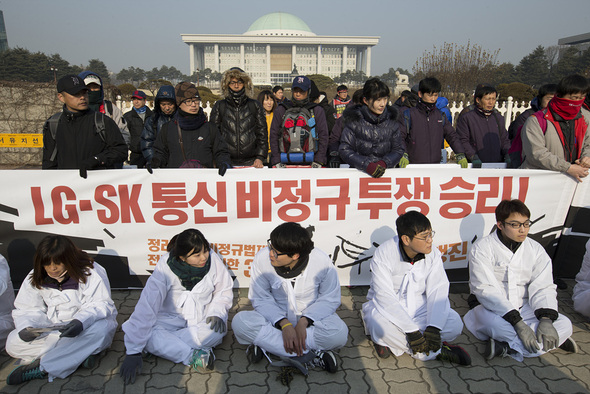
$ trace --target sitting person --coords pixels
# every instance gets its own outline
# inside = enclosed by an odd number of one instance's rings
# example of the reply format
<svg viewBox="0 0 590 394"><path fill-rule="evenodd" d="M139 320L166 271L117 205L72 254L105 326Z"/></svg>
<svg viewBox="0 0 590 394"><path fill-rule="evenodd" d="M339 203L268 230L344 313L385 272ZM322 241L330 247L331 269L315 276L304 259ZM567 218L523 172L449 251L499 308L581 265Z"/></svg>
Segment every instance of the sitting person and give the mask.
<svg viewBox="0 0 590 394"><path fill-rule="evenodd" d="M572 325L568 318L558 313L557 294L552 275L552 265L550 257L539 243L527 237L531 225L530 212L524 203L518 200L503 200L495 209L497 230L481 239L473 245L469 254L469 282L471 294L468 300L471 309L464 317L466 327L477 338L487 342L483 356L488 360L498 356L504 357L508 355L518 361L522 361L524 357L536 357L556 347L572 352L577 352L577 345L571 337Z"/></svg>
<svg viewBox="0 0 590 394"><path fill-rule="evenodd" d="M21 365L11 372L7 379L7 384L14 385L34 379L53 378L65 378L71 374L81 365L90 368L94 366L96 354L110 347L118 324L116 320L117 312L111 297L109 281L105 270L91 259L87 253L77 248L70 239L60 235L51 235L44 238L38 245L34 259L34 267L23 282L16 298L13 316L16 329L9 334L6 345L6 351L11 356L22 360Z"/></svg>
<svg viewBox="0 0 590 394"><path fill-rule="evenodd" d="M368 79L363 88L363 104L354 105L346 110L343 115L343 129L339 149L340 156L344 162L376 178L383 176L387 168L394 168L399 162L404 152L403 144L397 119L397 110L387 104L389 100L390 91L388 85L376 78Z"/></svg>
<svg viewBox="0 0 590 394"><path fill-rule="evenodd" d="M279 357L283 361L272 365L289 365L298 368L302 373L307 374L307 365L321 366L330 373L336 372L338 368L336 358L332 351L345 345L347 341L348 328L335 312L341 301L340 285L336 270L328 255L315 247L308 232L298 224L288 222L280 225L271 232L268 247L257 253L252 264L251 280L249 295L254 311L242 311L235 315L232 322L234 334L239 343L251 345L250 359L254 363L258 363L266 352Z"/></svg>
<svg viewBox="0 0 590 394"><path fill-rule="evenodd" d="M396 219L397 236L380 245L376 250L370 263L371 277L371 285L361 311L366 333L370 336L378 356L382 358L388 358L392 352L397 357L405 353L423 361L435 359L444 360L465 365L472 364L469 354L461 347L447 344L461 334L463 324L458 313L451 309L448 296L449 284L439 250L433 247L434 232L428 219L421 212L409 211Z"/></svg>
<svg viewBox="0 0 590 394"><path fill-rule="evenodd" d="M215 357L212 348L221 343L227 332L226 327L228 312L233 303L232 279L228 270L220 257L210 249L210 245L201 232L195 229L188 229L170 239L168 253L162 256L148 280L132 315L122 326L126 350L126 356L119 372L126 384L135 382L136 374L142 370L142 352L147 352L174 362L189 365L195 369L213 370Z"/></svg>
<svg viewBox="0 0 590 394"><path fill-rule="evenodd" d="M572 298L574 303L574 309L581 314L587 317L590 317L590 239L586 244L586 252L584 256L581 268L579 272L576 276L576 284L573 290L573 294Z"/></svg>
<svg viewBox="0 0 590 394"><path fill-rule="evenodd" d="M9 266L5 258L0 254L0 352L4 349L8 334L15 328L12 316L12 311L14 308L14 291L11 279Z"/></svg>
<svg viewBox="0 0 590 394"><path fill-rule="evenodd" d="M215 164L219 171L219 175L223 176L228 168L231 168L229 152L225 141L214 123L208 122L203 110L200 106L201 99L198 90L194 84L187 82L181 82L175 86L175 95L178 108L173 120L163 125L153 145L154 153L152 160L152 167L173 168L213 168Z"/></svg>

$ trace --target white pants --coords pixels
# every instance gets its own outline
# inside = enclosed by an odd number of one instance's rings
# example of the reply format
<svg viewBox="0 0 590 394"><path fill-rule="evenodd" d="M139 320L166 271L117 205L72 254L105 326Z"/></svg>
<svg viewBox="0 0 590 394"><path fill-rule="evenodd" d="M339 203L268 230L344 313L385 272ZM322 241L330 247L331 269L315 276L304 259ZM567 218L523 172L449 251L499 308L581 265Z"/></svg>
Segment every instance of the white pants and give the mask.
<svg viewBox="0 0 590 394"><path fill-rule="evenodd" d="M509 355L518 361L523 361L523 357L535 357L545 353L542 349L535 353L531 353L526 350L512 325L505 320L500 316L488 310L481 305L478 305L467 313L464 317L465 324L467 328L474 336L483 341L487 341L490 337L498 341L507 342L510 348L517 353ZM570 320L559 313L557 320L553 324L559 336L558 344L561 345L568 338L572 335L572 325ZM529 304L527 303L520 309L520 314L524 321L535 333L539 322ZM543 344L539 344L541 349Z"/></svg>
<svg viewBox="0 0 590 394"><path fill-rule="evenodd" d="M367 302L363 304L361 313L365 328L365 333L371 336L371 340L379 345L388 347L395 356L399 356L406 353L417 359L424 361L434 359L440 351L434 352L413 354L409 345L404 331L385 317L373 306L371 302ZM445 324L440 333L442 341L452 341L462 332L463 324L458 313L449 308L449 313ZM427 312L414 317L414 322L418 327L422 333L428 325L427 318Z"/></svg>
<svg viewBox="0 0 590 394"><path fill-rule="evenodd" d="M279 356L290 357L295 356L295 354L286 352L283 342L282 331L274 327L273 323L269 322L262 315L255 311L243 311L236 314L232 321L232 327L235 336L240 344L253 344L272 354ZM345 323L335 314L318 321L314 321L313 325L307 328L306 347L307 351L312 350L329 350L341 348L346 344L348 337L348 329Z"/></svg>
<svg viewBox="0 0 590 394"><path fill-rule="evenodd" d="M590 317L590 289L585 290L576 292L576 288L574 288L574 293L572 298L574 305L574 309L579 313L588 317Z"/></svg>
<svg viewBox="0 0 590 394"><path fill-rule="evenodd" d="M7 337L11 331L15 330L14 324L11 313L9 313L3 316L0 316L0 352L5 346Z"/></svg>
<svg viewBox="0 0 590 394"><path fill-rule="evenodd" d="M90 355L97 354L111 345L118 323L114 320L103 319L95 321L90 327L86 328L76 337L59 337L61 333L57 331L53 331L30 342L21 341L16 329L9 334L6 345L6 352L14 358L18 358L30 363L35 359L40 357L41 368L48 373L50 380L54 377L65 378L75 371Z"/></svg>
<svg viewBox="0 0 590 394"><path fill-rule="evenodd" d="M182 363L189 366L194 349L198 349L209 350L222 342L226 332L220 333L216 332L210 328L210 324L203 321L196 325L192 325L184 328L180 328L160 323L156 323L154 327L150 338L146 345L145 350L159 357L161 357L176 363Z"/></svg>

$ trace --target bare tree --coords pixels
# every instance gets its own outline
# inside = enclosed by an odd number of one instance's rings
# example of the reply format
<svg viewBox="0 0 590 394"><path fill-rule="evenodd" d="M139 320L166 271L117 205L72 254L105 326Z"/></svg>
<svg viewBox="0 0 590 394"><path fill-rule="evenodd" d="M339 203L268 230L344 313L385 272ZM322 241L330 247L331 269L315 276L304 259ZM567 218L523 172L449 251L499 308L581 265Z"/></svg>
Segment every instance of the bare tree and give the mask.
<svg viewBox="0 0 590 394"><path fill-rule="evenodd" d="M454 94L461 93L468 94L475 88L477 84L489 82L494 75L494 70L498 64L497 60L499 49L492 51L484 50L480 45L472 44L468 41L467 45L460 45L445 42L441 48L433 47L432 51L425 51L422 57L418 58L413 68L416 81L428 76L435 77L440 80L444 94Z"/></svg>

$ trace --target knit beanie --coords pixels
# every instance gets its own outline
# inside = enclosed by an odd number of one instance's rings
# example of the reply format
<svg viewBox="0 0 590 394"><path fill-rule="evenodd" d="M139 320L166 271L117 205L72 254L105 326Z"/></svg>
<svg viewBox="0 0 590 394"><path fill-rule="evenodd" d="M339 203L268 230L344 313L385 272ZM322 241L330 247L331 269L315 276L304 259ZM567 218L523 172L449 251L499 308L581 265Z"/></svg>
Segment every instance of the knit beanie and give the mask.
<svg viewBox="0 0 590 394"><path fill-rule="evenodd" d="M179 106L184 100L196 98L200 100L201 99L198 90L195 85L189 82L182 82L177 84L175 88L176 102Z"/></svg>

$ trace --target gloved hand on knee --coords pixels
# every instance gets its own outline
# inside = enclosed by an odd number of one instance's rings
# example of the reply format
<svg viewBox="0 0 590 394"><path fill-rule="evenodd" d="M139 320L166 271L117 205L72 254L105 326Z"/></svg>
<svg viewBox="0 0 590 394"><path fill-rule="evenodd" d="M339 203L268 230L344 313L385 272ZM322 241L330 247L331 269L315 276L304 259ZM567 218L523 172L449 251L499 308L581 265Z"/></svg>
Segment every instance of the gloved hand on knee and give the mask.
<svg viewBox="0 0 590 394"><path fill-rule="evenodd" d="M539 348L535 334L533 330L522 320L521 320L513 326L518 336L522 342L526 350L530 353L534 353L538 352Z"/></svg>

